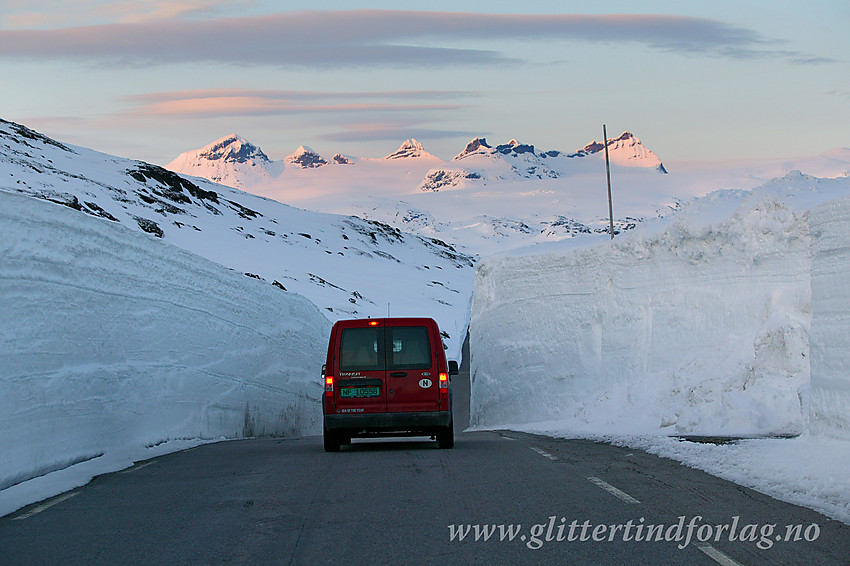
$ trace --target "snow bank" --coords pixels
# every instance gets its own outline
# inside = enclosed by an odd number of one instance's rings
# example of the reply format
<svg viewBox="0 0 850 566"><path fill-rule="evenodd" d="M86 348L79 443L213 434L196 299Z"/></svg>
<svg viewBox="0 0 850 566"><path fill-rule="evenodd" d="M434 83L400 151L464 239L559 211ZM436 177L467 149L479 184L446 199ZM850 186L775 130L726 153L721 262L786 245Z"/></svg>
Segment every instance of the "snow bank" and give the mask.
<svg viewBox="0 0 850 566"><path fill-rule="evenodd" d="M643 226L611 242L604 239L583 247L579 242L543 246L481 261L476 274L471 321L472 422L482 428L504 427L562 437L588 437L643 449L684 463L792 503L807 506L850 524L850 480L847 475L850 433L850 315L850 178L820 179L793 172L752 191L721 191L692 202L671 218ZM667 435L756 436L801 435L792 439L760 438L720 445L684 443Z"/></svg>
<svg viewBox="0 0 850 566"><path fill-rule="evenodd" d="M308 300L224 268L145 234L36 199L0 192L0 319L13 322L0 327L0 515L74 485L49 485L30 493L22 482L86 461L87 477L71 479L78 484L99 473L124 467L171 444L178 448L205 440L267 434L292 435L318 432L320 422L318 373L330 323Z"/></svg>
<svg viewBox="0 0 850 566"><path fill-rule="evenodd" d="M812 266L812 318L810 336L812 376L810 414L812 431L816 433L850 439L850 294L847 289L850 278L850 198L842 198L814 208L810 216L810 226L814 240Z"/></svg>
<svg viewBox="0 0 850 566"><path fill-rule="evenodd" d="M818 436L807 433L795 438L772 438L744 439L733 442L715 443L690 442L667 436L649 435L575 435L564 429L563 423L535 423L514 427L518 430L557 437L572 438L579 436L641 450L681 462L686 465L750 488L787 502L808 507L850 525L850 476L846 473L850 466L850 451L846 440Z"/></svg>
<svg viewBox="0 0 850 566"><path fill-rule="evenodd" d="M721 191L694 201L669 219L645 225L610 242L539 254L492 257L481 262L476 273L471 325L472 377L472 423L487 426L558 420L568 430L594 433L656 433L710 435L797 435L807 427L809 381L819 413L832 429L841 428L838 415L850 408L847 379L819 375L811 379L809 329L812 325L814 369L829 365L837 372L847 366L847 299L839 286L848 260L824 267L836 250L850 243L846 230L830 240L818 235L814 244L809 229L809 213L814 207L813 222L834 234L841 226L835 196L850 193L850 179L820 180L795 172L753 191ZM820 298L844 303L840 310ZM812 307L812 292L819 301Z"/></svg>

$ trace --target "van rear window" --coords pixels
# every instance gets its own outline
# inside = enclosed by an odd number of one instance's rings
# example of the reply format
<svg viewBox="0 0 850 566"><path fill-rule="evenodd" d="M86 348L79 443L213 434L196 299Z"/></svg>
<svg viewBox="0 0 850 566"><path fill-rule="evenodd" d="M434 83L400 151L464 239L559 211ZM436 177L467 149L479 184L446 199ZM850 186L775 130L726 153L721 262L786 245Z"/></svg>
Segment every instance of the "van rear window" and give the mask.
<svg viewBox="0 0 850 566"><path fill-rule="evenodd" d="M340 355L340 371L379 371L385 369L384 341L384 328L351 328L343 329L341 336Z"/></svg>
<svg viewBox="0 0 850 566"><path fill-rule="evenodd" d="M399 369L428 369L432 367L431 348L428 330L425 326L410 326L412 327L348 328L342 330L340 346L340 372L362 371L375 371Z"/></svg>
<svg viewBox="0 0 850 566"><path fill-rule="evenodd" d="M430 343L428 329L422 325L414 327L386 327L387 339L387 369L427 369L431 367Z"/></svg>

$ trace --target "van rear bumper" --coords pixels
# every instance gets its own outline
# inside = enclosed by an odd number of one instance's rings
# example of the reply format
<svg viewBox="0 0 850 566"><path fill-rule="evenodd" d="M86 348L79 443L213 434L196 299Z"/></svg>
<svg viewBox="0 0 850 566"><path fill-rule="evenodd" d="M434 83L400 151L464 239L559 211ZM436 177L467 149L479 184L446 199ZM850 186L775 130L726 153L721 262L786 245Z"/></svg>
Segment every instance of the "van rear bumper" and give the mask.
<svg viewBox="0 0 850 566"><path fill-rule="evenodd" d="M437 411L431 412L377 413L345 414L330 414L324 415L325 430L345 430L355 434L362 432L375 432L430 431L447 427L451 422L451 411Z"/></svg>

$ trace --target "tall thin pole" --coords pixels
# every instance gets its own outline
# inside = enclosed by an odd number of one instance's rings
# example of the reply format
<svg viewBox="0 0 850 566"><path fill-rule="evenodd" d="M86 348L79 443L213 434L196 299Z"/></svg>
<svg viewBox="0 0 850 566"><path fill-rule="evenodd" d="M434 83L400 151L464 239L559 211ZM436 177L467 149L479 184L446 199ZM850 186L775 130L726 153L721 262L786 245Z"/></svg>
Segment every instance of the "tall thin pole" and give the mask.
<svg viewBox="0 0 850 566"><path fill-rule="evenodd" d="M603 123L603 132L607 182L608 194L609 214L609 227L611 240L614 238L613 212L611 182L608 145L606 125Z"/></svg>

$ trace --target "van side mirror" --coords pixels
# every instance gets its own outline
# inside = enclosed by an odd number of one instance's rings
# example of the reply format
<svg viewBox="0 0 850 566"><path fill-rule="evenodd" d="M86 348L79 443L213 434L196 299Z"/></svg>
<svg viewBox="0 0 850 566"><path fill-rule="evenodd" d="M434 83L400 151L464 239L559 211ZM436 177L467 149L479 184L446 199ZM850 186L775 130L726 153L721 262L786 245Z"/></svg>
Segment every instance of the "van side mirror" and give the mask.
<svg viewBox="0 0 850 566"><path fill-rule="evenodd" d="M457 375L459 372L459 367L457 361L451 360L448 363L449 375Z"/></svg>

